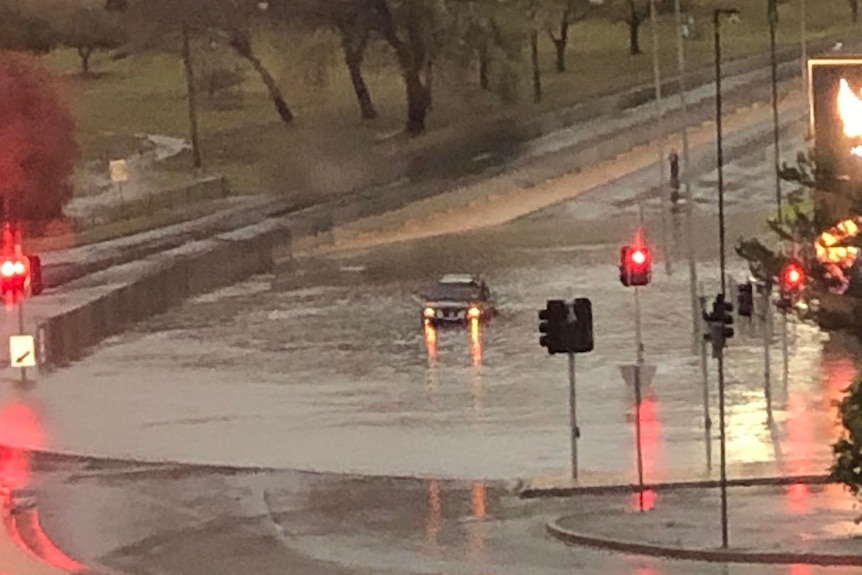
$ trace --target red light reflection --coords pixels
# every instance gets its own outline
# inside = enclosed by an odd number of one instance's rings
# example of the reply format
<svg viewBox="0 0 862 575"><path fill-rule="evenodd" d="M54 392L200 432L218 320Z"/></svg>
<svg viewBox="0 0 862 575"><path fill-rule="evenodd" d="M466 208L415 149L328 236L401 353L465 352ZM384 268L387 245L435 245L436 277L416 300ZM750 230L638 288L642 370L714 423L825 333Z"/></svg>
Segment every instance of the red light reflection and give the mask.
<svg viewBox="0 0 862 575"><path fill-rule="evenodd" d="M653 489L646 489L642 492L636 492L631 495L630 502L630 509L637 510L649 511L655 508L658 499L658 495Z"/></svg>
<svg viewBox="0 0 862 575"><path fill-rule="evenodd" d="M29 405L21 401L17 401L9 404L0 409L0 484L11 489L17 489L25 487L30 481L30 470L29 451L43 448L45 444L44 432L34 409Z"/></svg>
<svg viewBox="0 0 862 575"><path fill-rule="evenodd" d="M809 496L809 486L805 484L797 483L789 486L786 491L788 507L793 513L803 513L808 510Z"/></svg>
<svg viewBox="0 0 862 575"><path fill-rule="evenodd" d="M661 427L658 415L658 401L651 397L646 397L642 399L639 411L640 415L641 437L643 462L645 479L647 478L654 477L658 467L659 452L661 443Z"/></svg>
<svg viewBox="0 0 862 575"><path fill-rule="evenodd" d="M809 565L801 564L791 564L789 571L789 575L811 575L811 568Z"/></svg>

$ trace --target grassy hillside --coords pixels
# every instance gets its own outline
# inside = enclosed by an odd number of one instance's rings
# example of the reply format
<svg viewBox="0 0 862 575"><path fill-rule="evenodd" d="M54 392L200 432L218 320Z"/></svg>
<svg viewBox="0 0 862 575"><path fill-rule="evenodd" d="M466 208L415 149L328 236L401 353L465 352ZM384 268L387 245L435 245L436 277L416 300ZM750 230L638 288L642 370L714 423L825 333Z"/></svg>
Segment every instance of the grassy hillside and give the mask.
<svg viewBox="0 0 862 575"><path fill-rule="evenodd" d="M567 73L554 72L553 46L545 34L541 38L544 98L540 104L531 103L526 53L521 64L520 102L505 105L497 95L479 89L475 66L467 69L443 62L434 69L434 106L428 119L429 133L413 141L395 135L402 128L405 110L403 87L390 53L385 46L375 46L367 57L366 79L381 117L373 121L361 121L336 36L324 33L311 34L288 30L260 32L255 39L255 49L278 80L298 117L292 127L280 124L259 77L228 52L219 55L205 42L195 42L195 57L222 59L226 67L244 67L244 80L239 92L227 97L201 98L200 131L205 168L228 175L239 192L268 191L295 195L330 194L361 184L380 170L396 149L422 146L501 117L521 118L572 104L597 95L651 81L651 31L648 21L641 29L642 55L629 56L626 25L593 18L573 25ZM93 77L79 76L77 55L69 51L56 51L45 58L51 67L63 74L67 95L77 117L85 161L102 160L135 152L135 134L152 133L185 137L189 133L183 67L177 54L145 54L114 61L102 53L92 57ZM765 5L742 14L741 22L723 27L724 49L728 59L767 51L768 43ZM842 0L808 1L808 37L813 38L850 32L849 9ZM713 54L712 31L709 12L715 1L690 0L691 11L697 15L700 37L686 42L688 66L695 67L710 64ZM672 14L660 21L662 71L669 76L676 72L676 44ZM780 44L799 42L799 2L795 0L781 5ZM187 154L167 163L166 170L187 174L191 161Z"/></svg>

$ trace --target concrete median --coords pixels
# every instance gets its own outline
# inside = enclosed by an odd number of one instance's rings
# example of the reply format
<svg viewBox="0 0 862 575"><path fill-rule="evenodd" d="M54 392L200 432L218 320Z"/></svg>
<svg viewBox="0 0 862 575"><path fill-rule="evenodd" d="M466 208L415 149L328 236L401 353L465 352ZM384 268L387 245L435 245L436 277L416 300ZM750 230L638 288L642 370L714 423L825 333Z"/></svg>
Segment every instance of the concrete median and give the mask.
<svg viewBox="0 0 862 575"><path fill-rule="evenodd" d="M192 296L230 285L253 275L272 271L272 250L288 238L285 222L272 219L263 223L151 256L143 260L116 267L70 283L62 289L39 298L39 307L29 316L33 332L40 334L38 343L43 352L39 363L44 367L57 367L83 358L88 349L136 322L164 312Z"/></svg>

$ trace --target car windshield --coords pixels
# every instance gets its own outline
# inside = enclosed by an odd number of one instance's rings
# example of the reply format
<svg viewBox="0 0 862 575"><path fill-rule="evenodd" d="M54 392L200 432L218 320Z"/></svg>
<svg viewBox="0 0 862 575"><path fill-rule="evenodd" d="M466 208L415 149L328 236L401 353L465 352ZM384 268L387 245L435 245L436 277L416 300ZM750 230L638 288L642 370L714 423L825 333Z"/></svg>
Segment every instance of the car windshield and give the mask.
<svg viewBox="0 0 862 575"><path fill-rule="evenodd" d="M433 299L442 300L467 301L480 299L480 290L478 286L469 284L453 284L439 283L432 289L431 296Z"/></svg>

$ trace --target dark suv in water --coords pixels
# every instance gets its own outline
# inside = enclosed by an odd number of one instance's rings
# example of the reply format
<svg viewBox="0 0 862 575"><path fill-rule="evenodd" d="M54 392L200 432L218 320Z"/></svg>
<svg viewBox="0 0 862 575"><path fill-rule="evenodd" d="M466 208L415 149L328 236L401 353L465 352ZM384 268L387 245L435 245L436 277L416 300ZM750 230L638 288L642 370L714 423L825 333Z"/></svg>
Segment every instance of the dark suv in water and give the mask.
<svg viewBox="0 0 862 575"><path fill-rule="evenodd" d="M425 299L422 312L423 324L427 326L460 325L467 325L471 321L485 322L498 313L491 300L491 293L483 279L467 274L450 274L444 276L434 285Z"/></svg>

